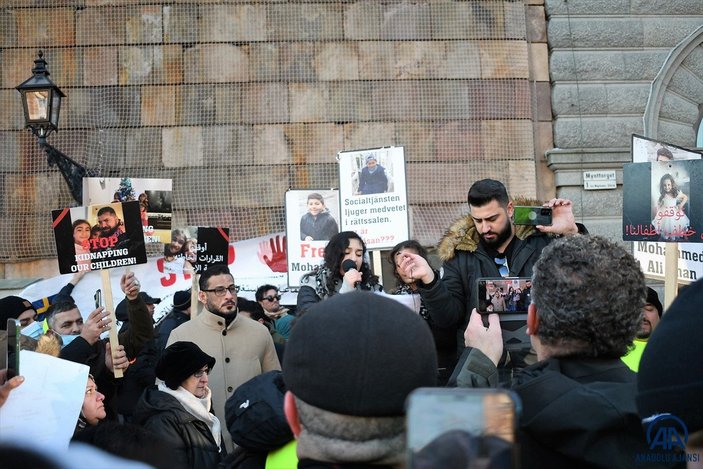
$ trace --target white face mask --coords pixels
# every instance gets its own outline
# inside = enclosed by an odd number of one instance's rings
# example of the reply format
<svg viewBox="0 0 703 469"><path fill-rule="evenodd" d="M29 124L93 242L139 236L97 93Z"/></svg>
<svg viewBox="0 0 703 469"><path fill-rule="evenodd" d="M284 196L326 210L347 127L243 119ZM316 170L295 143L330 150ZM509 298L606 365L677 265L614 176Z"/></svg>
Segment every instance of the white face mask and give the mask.
<svg viewBox="0 0 703 469"><path fill-rule="evenodd" d="M37 321L33 322L21 330L21 334L29 337L33 339L38 340L44 332L43 330L42 323Z"/></svg>

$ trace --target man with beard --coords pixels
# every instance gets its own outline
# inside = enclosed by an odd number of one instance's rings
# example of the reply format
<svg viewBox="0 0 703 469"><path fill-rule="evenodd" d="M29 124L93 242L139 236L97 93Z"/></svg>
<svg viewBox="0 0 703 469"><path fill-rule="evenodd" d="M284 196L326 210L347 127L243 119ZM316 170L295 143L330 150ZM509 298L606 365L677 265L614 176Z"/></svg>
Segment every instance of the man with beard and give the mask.
<svg viewBox="0 0 703 469"><path fill-rule="evenodd" d="M117 249L123 247L130 242L128 235L124 232L121 221L112 207L107 206L101 208L97 213L97 220L100 231L99 232L99 238L114 238L115 242L111 243L111 248ZM92 251L103 250L99 248L97 249L91 249Z"/></svg>
<svg viewBox="0 0 703 469"><path fill-rule="evenodd" d="M474 183L468 192L469 214L453 224L439 244L438 252L443 261L443 275L441 279L435 276L433 269L420 256L408 254L399 267L409 277L417 279L418 290L431 316L439 327L457 327L458 344L463 344L463 334L472 310L479 305L477 280L482 277L531 277L533 266L543 249L558 235L570 235L587 232L583 226L575 223L571 201L564 199L553 199L543 205L552 208L552 226L513 225L513 204L504 185L497 180L485 179Z"/></svg>
<svg viewBox="0 0 703 469"><path fill-rule="evenodd" d="M626 355L622 357L622 361L633 371L637 372L639 368L639 363L650 336L659 323L663 312L663 308L656 291L647 286L647 297L645 305L642 311L642 322L639 330L633 342L633 344Z"/></svg>
<svg viewBox="0 0 703 469"><path fill-rule="evenodd" d="M209 375L209 385L212 391L212 408L215 414L221 421L225 422L225 404L227 400L240 385L252 378L265 372L281 369L270 333L263 324L238 316L237 299L238 288L227 266L211 266L200 275L198 299L204 306L203 312L175 329L170 334L167 345L180 341L193 342L207 354L215 358L218 364ZM228 452L233 451L233 444L225 425L222 430Z"/></svg>

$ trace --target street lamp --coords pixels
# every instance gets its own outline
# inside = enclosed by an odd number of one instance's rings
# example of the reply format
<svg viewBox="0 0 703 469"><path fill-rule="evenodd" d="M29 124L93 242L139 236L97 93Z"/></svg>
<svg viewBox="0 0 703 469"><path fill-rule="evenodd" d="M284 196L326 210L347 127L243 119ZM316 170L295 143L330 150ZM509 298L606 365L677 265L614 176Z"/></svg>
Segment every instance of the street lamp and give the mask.
<svg viewBox="0 0 703 469"><path fill-rule="evenodd" d="M43 52L39 51L32 70L33 75L16 88L21 95L25 119L25 128L30 128L32 132L37 138L40 146L46 151L49 166L56 164L69 186L72 196L78 203L82 203L82 178L93 174L82 166L47 143L46 139L52 132L57 131L60 111L61 99L66 95L48 78L50 74L46 67L47 63L43 58Z"/></svg>

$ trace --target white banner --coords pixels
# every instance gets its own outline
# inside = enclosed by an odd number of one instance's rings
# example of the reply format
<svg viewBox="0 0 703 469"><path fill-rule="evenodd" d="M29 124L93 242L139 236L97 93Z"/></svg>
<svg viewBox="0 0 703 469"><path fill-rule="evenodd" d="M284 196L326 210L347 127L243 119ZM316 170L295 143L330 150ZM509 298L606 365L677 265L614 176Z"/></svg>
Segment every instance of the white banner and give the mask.
<svg viewBox="0 0 703 469"><path fill-rule="evenodd" d="M228 263L236 284L241 287L239 295L254 300L254 292L260 285L271 284L283 290L287 288L285 237L284 233L277 233L257 238L231 243L229 249ZM176 291L190 289L194 277L175 262L166 263L163 258L150 258L146 264L132 266L131 270L141 282L142 290L151 296L163 300L157 307L154 315L155 320L172 309L172 296ZM101 288L100 272L87 272L74 289L72 295L84 318L95 309L93 296L96 290ZM36 282L23 290L19 296L32 301L55 294L72 279L71 273ZM109 269L115 308L124 297L119 284L124 268ZM296 293L283 292L282 304L296 304Z"/></svg>

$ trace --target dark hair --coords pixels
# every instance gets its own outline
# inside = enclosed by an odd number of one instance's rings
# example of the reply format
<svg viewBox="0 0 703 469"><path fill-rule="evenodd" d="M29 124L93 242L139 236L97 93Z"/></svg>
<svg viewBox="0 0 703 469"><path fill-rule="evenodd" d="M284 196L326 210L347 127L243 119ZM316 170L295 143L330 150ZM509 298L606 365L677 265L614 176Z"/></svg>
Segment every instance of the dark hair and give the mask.
<svg viewBox="0 0 703 469"><path fill-rule="evenodd" d="M87 220L83 219L76 219L72 224L72 230L75 230L76 227L83 224L87 224L92 231L92 228L90 224Z"/></svg>
<svg viewBox="0 0 703 469"><path fill-rule="evenodd" d="M77 306L71 297L63 297L57 301L50 306L46 312L45 315L47 322L52 329L53 327L54 315L77 308Z"/></svg>
<svg viewBox="0 0 703 469"><path fill-rule="evenodd" d="M237 299L237 307L240 312L245 312L249 313L252 319L257 321L261 319L267 320L268 318L265 314L262 306L258 302L249 300L245 298L239 297Z"/></svg>
<svg viewBox="0 0 703 469"><path fill-rule="evenodd" d="M112 207L108 206L104 207L102 207L97 213L97 215L98 217L106 213L109 213L113 215L114 216L116 216L116 212L115 211Z"/></svg>
<svg viewBox="0 0 703 469"><path fill-rule="evenodd" d="M279 291L277 287L269 284L266 284L259 287L258 288L255 293L255 297L256 301L263 301L264 295L264 293L271 289L276 290L277 293Z"/></svg>
<svg viewBox="0 0 703 469"><path fill-rule="evenodd" d="M331 273L327 279L327 289L332 295L335 291L335 281L341 278L340 272L342 261L351 239L358 239L363 249L363 256L367 251L365 244L361 237L356 232L350 231L344 231L334 235L329 241L324 250L324 265ZM366 261L362 260L361 272L362 276L362 283L367 283L372 281L375 277Z"/></svg>
<svg viewBox="0 0 703 469"><path fill-rule="evenodd" d="M536 333L542 343L554 348L555 356L574 356L596 358L619 358L626 353L640 327L642 310L645 304L646 292L644 277L637 260L621 246L603 237L576 235L555 240L544 249L534 266L531 293L539 318L539 326Z"/></svg>
<svg viewBox="0 0 703 469"><path fill-rule="evenodd" d="M664 181L667 179L671 180L672 186L672 192L674 197L677 197L680 192L675 180L671 174L667 173L661 177L659 187L660 185L660 191L659 204L661 204L666 194L664 187Z"/></svg>
<svg viewBox="0 0 703 469"><path fill-rule="evenodd" d="M656 156L657 154L657 161L659 157L659 156L663 156L669 159L670 160L674 160L673 155L671 151L668 148L664 147L660 147L657 151Z"/></svg>
<svg viewBox="0 0 703 469"><path fill-rule="evenodd" d="M215 265L211 266L206 270L201 273L199 281L199 286L200 290L208 289L208 284L209 278L219 275L228 275L233 277L227 265Z"/></svg>
<svg viewBox="0 0 703 469"><path fill-rule="evenodd" d="M325 205L323 196L321 194L317 193L311 193L307 196L307 200L314 199L318 200L324 205Z"/></svg>
<svg viewBox="0 0 703 469"><path fill-rule="evenodd" d="M474 183L470 188L467 197L469 205L477 207L483 206L494 200L498 201L501 206L505 208L509 202L509 198L507 190L503 184L499 181L491 179L484 179Z"/></svg>
<svg viewBox="0 0 703 469"><path fill-rule="evenodd" d="M427 250L416 240L406 240L393 247L388 256L388 261L392 266L394 275L397 281L397 287L400 287L404 283L397 271L395 260L395 258L400 251L405 250L411 250L415 252L423 258L429 263Z"/></svg>

